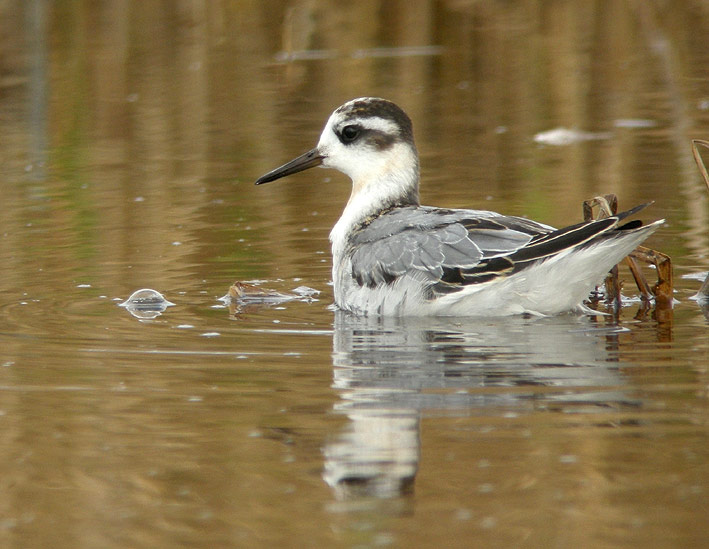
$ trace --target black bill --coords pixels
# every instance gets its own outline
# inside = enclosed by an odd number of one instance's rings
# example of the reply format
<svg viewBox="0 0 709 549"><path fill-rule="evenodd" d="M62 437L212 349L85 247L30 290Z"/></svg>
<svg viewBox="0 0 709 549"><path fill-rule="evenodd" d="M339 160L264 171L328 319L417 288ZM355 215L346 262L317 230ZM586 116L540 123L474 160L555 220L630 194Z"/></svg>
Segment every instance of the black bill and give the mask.
<svg viewBox="0 0 709 549"><path fill-rule="evenodd" d="M315 148L258 178L255 182L256 185L264 184L295 173L303 171L307 169L321 165L324 157L320 153L317 148Z"/></svg>

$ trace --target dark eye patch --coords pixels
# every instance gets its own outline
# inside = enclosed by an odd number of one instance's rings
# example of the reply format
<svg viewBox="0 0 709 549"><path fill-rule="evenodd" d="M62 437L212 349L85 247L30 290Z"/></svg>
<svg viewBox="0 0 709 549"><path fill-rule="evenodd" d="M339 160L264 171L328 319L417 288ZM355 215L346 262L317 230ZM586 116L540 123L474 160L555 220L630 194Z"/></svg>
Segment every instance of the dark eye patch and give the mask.
<svg viewBox="0 0 709 549"><path fill-rule="evenodd" d="M388 148L398 140L397 136L377 130L365 128L357 124L348 124L342 128L339 132L335 132L340 141L346 146L355 142L364 143L379 150L384 150Z"/></svg>

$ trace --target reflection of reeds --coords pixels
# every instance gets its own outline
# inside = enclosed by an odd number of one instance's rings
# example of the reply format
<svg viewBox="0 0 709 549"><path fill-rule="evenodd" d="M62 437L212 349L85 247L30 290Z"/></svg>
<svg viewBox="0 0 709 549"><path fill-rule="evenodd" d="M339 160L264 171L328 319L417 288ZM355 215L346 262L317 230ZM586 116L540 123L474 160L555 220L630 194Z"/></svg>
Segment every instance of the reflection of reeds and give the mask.
<svg viewBox="0 0 709 549"><path fill-rule="evenodd" d="M696 173L691 159L688 144L694 125L693 116L700 99L692 93L693 88L682 83L687 77L687 63L692 56L689 52L683 51L683 47L693 47L669 35L673 27L664 20L671 15L651 4L637 3L635 7L646 47L656 66L655 72L664 94L668 112L668 140L672 145L679 178L678 188L684 201L683 208L687 212L686 221L689 228L683 235L687 246L696 256L706 257L709 253L709 219L706 208L706 197L698 188L695 182ZM706 45L702 44L700 49L705 50Z"/></svg>
<svg viewBox="0 0 709 549"><path fill-rule="evenodd" d="M354 59L373 58L386 58L409 57L440 55L443 53L443 48L439 46L419 46L417 47L399 47L359 49L352 52L349 56ZM329 59L335 59L342 56L338 50L283 50L275 55L275 60L282 63L298 61L319 61Z"/></svg>
<svg viewBox="0 0 709 549"><path fill-rule="evenodd" d="M252 178L312 146L328 113L343 101L359 95L385 95L403 106L414 120L423 169L422 193L426 202L460 207L490 207L560 225L581 216L567 209L588 197L614 191L626 205L649 200L678 212L679 222L691 227L680 246L688 248L698 257L708 251L706 197L692 194L684 183L677 194L671 181L687 182L686 159L676 148L709 121L709 111L692 108L708 95L701 87L704 30L687 33L685 22L707 8L700 2L686 2L668 9L653 3L431 1L402 4L378 1L331 5L325 1L221 4L194 0L180 3L139 3L129 8L121 2L62 4L47 12L47 140L60 194L71 198L47 214L79 227L87 219L98 240L96 263L128 263L136 249L174 265L199 256L207 234L194 235L200 211L216 197L234 205L221 211L225 226L244 216L244 224L275 221L287 228L311 227L317 239L264 239L258 244L284 272L295 272L327 246L326 234L348 194L347 183L340 175L319 173L263 190L250 189ZM611 139L573 144L563 148L540 147L531 140L536 133L560 126L588 132L610 132ZM127 273L126 290L145 283L167 288L161 263L153 261ZM18 132L25 136L24 118L2 118L13 127L0 138L12 145ZM8 32L4 52L25 51L23 33ZM13 235L27 219L4 218L2 230ZM620 127L616 120L650 120L646 126ZM3 5L6 20L23 20L12 6ZM317 60L301 61L304 52L320 52ZM686 254L685 249L666 249L675 258ZM313 225L303 213L322 213ZM329 175L333 181L324 192L322 179ZM137 196L145 199L137 209L132 202ZM273 63L279 51L287 63ZM3 52L2 64L15 63Z"/></svg>

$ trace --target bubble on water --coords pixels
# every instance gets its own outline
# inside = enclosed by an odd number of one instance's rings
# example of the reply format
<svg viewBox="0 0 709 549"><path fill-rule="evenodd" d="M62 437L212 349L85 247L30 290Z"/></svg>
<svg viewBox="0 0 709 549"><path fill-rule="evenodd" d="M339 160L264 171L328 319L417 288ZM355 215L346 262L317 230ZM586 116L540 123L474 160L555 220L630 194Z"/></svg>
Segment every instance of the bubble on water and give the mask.
<svg viewBox="0 0 709 549"><path fill-rule="evenodd" d="M124 307L135 317L143 319L149 319L157 317L169 307L176 305L170 302L159 292L152 289L146 288L134 291L127 300L118 305Z"/></svg>

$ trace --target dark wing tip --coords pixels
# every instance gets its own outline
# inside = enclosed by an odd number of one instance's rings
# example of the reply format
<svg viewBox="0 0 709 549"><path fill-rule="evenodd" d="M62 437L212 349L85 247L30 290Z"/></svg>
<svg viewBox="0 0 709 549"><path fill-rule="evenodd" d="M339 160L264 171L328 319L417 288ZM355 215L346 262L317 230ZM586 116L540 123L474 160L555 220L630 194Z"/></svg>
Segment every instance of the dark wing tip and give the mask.
<svg viewBox="0 0 709 549"><path fill-rule="evenodd" d="M610 217L618 218L616 219L620 221L627 217L631 216L640 211L653 204L654 204L654 201L649 201L649 202L641 204L630 209L616 214Z"/></svg>

